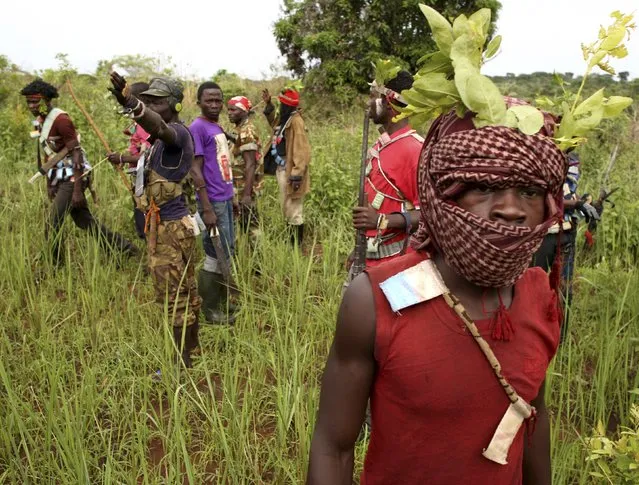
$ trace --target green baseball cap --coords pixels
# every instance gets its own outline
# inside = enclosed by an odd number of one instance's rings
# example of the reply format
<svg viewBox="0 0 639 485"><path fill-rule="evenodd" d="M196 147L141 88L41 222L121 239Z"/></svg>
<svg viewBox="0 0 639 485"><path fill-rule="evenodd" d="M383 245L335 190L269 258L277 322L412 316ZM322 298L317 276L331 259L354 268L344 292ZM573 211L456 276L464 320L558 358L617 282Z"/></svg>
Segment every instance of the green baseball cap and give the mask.
<svg viewBox="0 0 639 485"><path fill-rule="evenodd" d="M166 77L152 78L148 91L147 90L139 94L144 95L158 97L173 97L177 102L181 102L183 99L183 87L181 83L174 79Z"/></svg>

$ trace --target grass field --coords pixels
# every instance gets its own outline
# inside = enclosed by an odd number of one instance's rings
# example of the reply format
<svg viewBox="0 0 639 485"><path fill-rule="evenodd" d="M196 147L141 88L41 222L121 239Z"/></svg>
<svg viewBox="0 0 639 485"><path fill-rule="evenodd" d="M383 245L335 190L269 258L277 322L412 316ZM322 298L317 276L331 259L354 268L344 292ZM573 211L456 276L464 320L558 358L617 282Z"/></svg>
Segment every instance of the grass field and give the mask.
<svg viewBox="0 0 639 485"><path fill-rule="evenodd" d="M291 251L285 240L284 227L277 203L274 180L269 180L260 204L265 235L252 255L243 238L239 242L237 266L242 311L234 328L202 326L201 352L191 372L173 365L169 309L155 306L150 281L143 272L144 262L111 257L67 220L67 266L57 271L39 255L44 245L43 225L47 207L44 184L33 187L25 183L34 168L31 146L17 145L5 136L0 161L6 173L0 180L0 450L0 483L165 483L292 484L303 483L319 394L319 381L332 335L344 275L343 262L353 243L348 208L355 202L359 139L356 115L309 121L313 158L313 195L307 202L308 237L303 254ZM548 373L547 398L552 416L553 483L570 485L592 483L584 440L599 420L612 426L624 423L638 383L639 317L639 279L630 255L636 248L637 150L629 141L615 168L613 182L625 184L616 209L605 213L594 254L579 253L575 302L569 335ZM97 170L97 186L101 201L94 213L110 227L133 237L129 196L106 163ZM605 140L584 151L588 187L595 190L609 150ZM162 369L162 382L153 382L148 375L157 368ZM360 465L366 446L359 445L357 458ZM90 152L96 161L100 156L94 143ZM253 276L254 267L261 269L261 277Z"/></svg>

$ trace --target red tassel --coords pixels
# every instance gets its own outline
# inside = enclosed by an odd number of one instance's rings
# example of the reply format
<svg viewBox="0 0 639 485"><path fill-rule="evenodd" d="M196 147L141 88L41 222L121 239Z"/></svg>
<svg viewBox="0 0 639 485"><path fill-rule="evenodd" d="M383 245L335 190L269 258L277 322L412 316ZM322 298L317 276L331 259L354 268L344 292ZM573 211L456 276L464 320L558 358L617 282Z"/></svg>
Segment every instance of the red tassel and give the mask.
<svg viewBox="0 0 639 485"><path fill-rule="evenodd" d="M594 245L594 238L592 233L588 230L586 230L585 235L586 244L588 248L592 248Z"/></svg>
<svg viewBox="0 0 639 485"><path fill-rule="evenodd" d="M499 305L498 309L495 313L493 320L493 329L491 337L494 340L510 341L514 335L515 331L508 311L504 305L499 291L498 290L499 301Z"/></svg>

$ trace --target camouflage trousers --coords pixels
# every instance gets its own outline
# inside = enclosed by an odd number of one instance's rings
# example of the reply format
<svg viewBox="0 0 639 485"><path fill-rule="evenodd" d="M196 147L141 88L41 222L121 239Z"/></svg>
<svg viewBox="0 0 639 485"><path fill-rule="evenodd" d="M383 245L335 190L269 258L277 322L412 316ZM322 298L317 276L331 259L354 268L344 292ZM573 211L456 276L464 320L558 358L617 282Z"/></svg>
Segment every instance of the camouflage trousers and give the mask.
<svg viewBox="0 0 639 485"><path fill-rule="evenodd" d="M192 227L185 217L181 220L161 221L157 228L157 241L154 254L149 254L149 269L153 279L156 296L156 302L164 306L166 300L168 306L169 318L171 318L174 326L192 325L199 314L202 299L198 295L194 269L195 261L195 237Z"/></svg>

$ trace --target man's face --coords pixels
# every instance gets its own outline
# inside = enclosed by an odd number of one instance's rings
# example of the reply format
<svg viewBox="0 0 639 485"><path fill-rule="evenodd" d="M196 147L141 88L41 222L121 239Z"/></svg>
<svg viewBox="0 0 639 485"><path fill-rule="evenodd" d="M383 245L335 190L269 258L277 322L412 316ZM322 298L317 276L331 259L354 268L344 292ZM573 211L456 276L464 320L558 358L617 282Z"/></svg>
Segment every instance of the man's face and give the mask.
<svg viewBox="0 0 639 485"><path fill-rule="evenodd" d="M232 105L227 105L227 109L229 120L232 123L237 124L243 120L245 112L240 108L236 106Z"/></svg>
<svg viewBox="0 0 639 485"><path fill-rule="evenodd" d="M223 105L223 96L220 89L212 88L204 90L198 104L200 106L202 115L208 119L217 122Z"/></svg>
<svg viewBox="0 0 639 485"><path fill-rule="evenodd" d="M386 100L384 98L381 94L372 92L370 96L368 106L368 110L370 119L376 124L382 124L386 121L388 112Z"/></svg>
<svg viewBox="0 0 639 485"><path fill-rule="evenodd" d="M515 187L503 189L495 189L484 185L478 184L471 186L457 198L456 202L460 207L473 214L488 220L508 225L533 228L545 221L545 203L546 193L544 189L537 186Z"/></svg>
<svg viewBox="0 0 639 485"><path fill-rule="evenodd" d="M147 107L161 116L166 123L170 122L174 115L173 111L171 109L168 97L148 96L147 104L145 103Z"/></svg>
<svg viewBox="0 0 639 485"><path fill-rule="evenodd" d="M28 109L34 117L37 117L44 113L42 111L46 111L49 101L44 98L38 97L26 97L26 101Z"/></svg>

